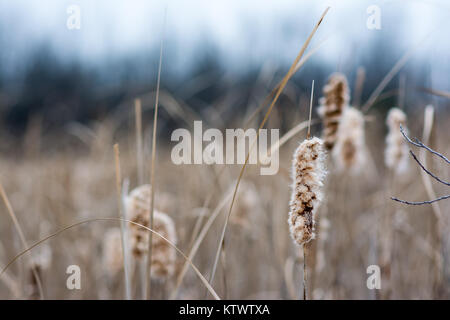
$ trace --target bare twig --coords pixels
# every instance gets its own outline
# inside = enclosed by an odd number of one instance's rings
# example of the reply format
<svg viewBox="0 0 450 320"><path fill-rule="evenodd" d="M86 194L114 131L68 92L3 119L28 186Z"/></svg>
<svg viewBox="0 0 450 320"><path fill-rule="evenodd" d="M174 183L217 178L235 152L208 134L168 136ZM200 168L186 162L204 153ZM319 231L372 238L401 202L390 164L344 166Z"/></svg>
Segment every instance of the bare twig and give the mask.
<svg viewBox="0 0 450 320"><path fill-rule="evenodd" d="M439 156L441 158L449 164L450 164L450 160L442 154L430 148L424 144L419 140L416 138L414 138L414 141L409 138L405 133L403 128L400 124L400 130L405 139L411 144L415 146L423 148L435 155Z"/></svg>
<svg viewBox="0 0 450 320"><path fill-rule="evenodd" d="M403 200L393 197L390 198L393 200L404 204L413 205L418 205L431 204L438 201L443 200L450 198L450 195L446 195L435 199L427 201L412 202Z"/></svg>
<svg viewBox="0 0 450 320"><path fill-rule="evenodd" d="M439 182L445 185L450 186L450 183L442 180L438 177L425 168L422 164L417 158L415 154L410 150L410 153L414 159L425 172Z"/></svg>
<svg viewBox="0 0 450 320"><path fill-rule="evenodd" d="M412 140L407 136L401 124L400 126L400 130L406 141L415 146L421 148L421 161L419 161L414 153L410 150L411 155L423 170L425 173L422 172L422 177L428 196L433 200L414 202L412 202L391 197L392 200L405 204L412 205L417 205L432 204L436 217L440 222L442 218L441 210L436 202L450 198L450 195L440 196L442 197L436 197L436 195L432 188L430 176L442 184L449 186L450 183L444 181L433 174L425 168L426 162L426 158L425 149L431 153L440 157L448 163L450 163L446 157L438 152L433 150L416 138ZM433 106L428 106L425 111L425 117L424 134L423 139L428 143L431 131L433 120Z"/></svg>

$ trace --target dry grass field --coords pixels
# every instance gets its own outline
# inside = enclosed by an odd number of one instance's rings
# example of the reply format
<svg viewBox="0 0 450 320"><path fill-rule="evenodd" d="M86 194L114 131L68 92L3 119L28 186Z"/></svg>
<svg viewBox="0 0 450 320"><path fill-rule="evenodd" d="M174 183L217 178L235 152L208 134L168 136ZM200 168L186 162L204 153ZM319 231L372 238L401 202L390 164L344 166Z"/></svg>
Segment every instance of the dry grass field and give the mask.
<svg viewBox="0 0 450 320"><path fill-rule="evenodd" d="M0 299L40 299L38 275L44 299L124 299L128 296L133 299L213 299L212 289L222 299L303 299L304 247L296 245L291 238L288 221L292 188L292 161L295 150L307 137L307 125L290 136L285 134L308 119L310 91L302 91L288 82L264 127L280 129L280 138L289 137L279 149L279 169L276 175L260 175L259 165L249 164L240 179L241 165L175 165L170 157L175 142L169 140L173 128L159 121L153 146L155 91L135 98L142 102L142 121L136 120L135 99L124 102L119 111L108 113L96 123L88 125L75 124L57 133L43 131L39 117L31 121L24 138L16 139L3 134L2 149L11 151L0 156L0 181L3 191L0 209L0 268L9 267L0 276ZM355 88L349 88L349 101L343 104L347 110L353 104L363 123L348 118L348 132L337 130L334 148L325 151L326 176L322 187L323 197L313 208L316 238L306 244L307 299L450 299L450 199L422 205L408 205L393 201L391 197L412 201L422 201L448 194L448 187L426 174L409 154L406 158L406 169L387 168L385 158L387 127L387 110L395 106L379 100L367 111L353 101ZM450 148L448 98L438 97L438 105L428 109L428 124L425 120L426 106L436 101L435 96L427 95L431 100L415 99L417 88L407 88L408 100L417 103L400 106L405 114L408 134L447 156ZM244 116L237 115L225 123L221 119L232 99L223 98L207 113L196 113L186 104L175 104L167 91L161 90L159 105L160 112L165 112L181 127L192 129L193 120L200 120L214 128L258 128L269 105L253 118L254 105ZM449 165L443 159L408 143L402 138L397 141L407 153L411 149L431 172L444 181L449 181ZM326 126L318 111L323 101L325 80L315 87L310 136L323 137ZM146 258L149 231L135 224L120 222L121 214L137 223L154 227L152 254L154 260L149 276ZM140 213L128 208L127 196L134 189L151 181L153 190L131 205L139 207ZM205 284L210 278L236 185L240 181L227 227L214 278L208 291ZM67 289L67 268L72 264L80 267L81 289ZM378 265L381 271L381 290L370 290L367 286L369 265ZM119 147L120 177L116 165L115 143ZM184 254L176 251L160 238L161 233ZM151 277L150 296L146 294L146 275ZM13 260L25 248L24 239L27 247L38 244L28 252ZM273 82L268 92L257 93L261 102L275 86ZM341 129L346 118L345 112L336 120ZM129 292L125 280L124 260L127 264ZM188 263L186 257L190 257L198 272ZM151 225L150 212L157 213ZM144 243L138 250L136 241ZM127 253L123 259L123 242Z"/></svg>

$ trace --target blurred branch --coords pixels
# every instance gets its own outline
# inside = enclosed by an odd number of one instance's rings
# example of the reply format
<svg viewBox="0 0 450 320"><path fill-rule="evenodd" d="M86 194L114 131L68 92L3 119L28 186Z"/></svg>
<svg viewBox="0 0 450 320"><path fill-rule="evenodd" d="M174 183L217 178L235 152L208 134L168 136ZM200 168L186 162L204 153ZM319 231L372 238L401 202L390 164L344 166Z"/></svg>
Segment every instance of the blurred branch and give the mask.
<svg viewBox="0 0 450 320"><path fill-rule="evenodd" d="M428 88L419 88L419 90L420 90L427 93L438 96L450 99L450 92Z"/></svg>

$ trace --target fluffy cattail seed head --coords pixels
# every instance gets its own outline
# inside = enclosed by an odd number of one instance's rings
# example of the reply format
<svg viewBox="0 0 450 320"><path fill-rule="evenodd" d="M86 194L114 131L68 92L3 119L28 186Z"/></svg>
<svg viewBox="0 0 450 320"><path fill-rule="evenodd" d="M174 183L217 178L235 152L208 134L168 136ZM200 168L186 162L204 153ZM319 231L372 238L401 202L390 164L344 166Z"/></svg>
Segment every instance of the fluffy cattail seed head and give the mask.
<svg viewBox="0 0 450 320"><path fill-rule="evenodd" d="M165 278L171 276L175 270L176 250L172 247L163 239L157 235L153 235L152 240L152 277L159 279ZM143 185L131 191L127 198L126 205L127 217L132 221L140 224L149 227L150 221L151 185ZM175 245L177 241L175 226L173 220L166 214L154 209L153 216L153 230L161 235ZM149 231L137 225L130 225L131 237L131 246L134 257L139 259L148 252Z"/></svg>
<svg viewBox="0 0 450 320"><path fill-rule="evenodd" d="M151 185L142 185L131 191L126 200L126 214L128 219L144 226L149 227L150 215L151 189ZM132 252L135 258L141 258L148 250L148 237L149 231L135 224L130 224L130 233L132 240Z"/></svg>
<svg viewBox="0 0 450 320"><path fill-rule="evenodd" d="M324 144L321 139L315 137L311 139L307 139L301 143L295 151L292 166L293 182L289 216L288 222L290 227L290 232L293 239L299 246L306 243L315 238L315 223L314 216L318 205L322 198L322 189L323 183L326 173L324 166L325 154L323 146Z"/></svg>
<svg viewBox="0 0 450 320"><path fill-rule="evenodd" d="M362 113L358 110L352 107L349 107L345 109L340 120L336 143L332 153L333 158L336 164L338 171L349 171L352 173L358 173L363 167L367 160L366 153L364 126L364 118Z"/></svg>
<svg viewBox="0 0 450 320"><path fill-rule="evenodd" d="M386 123L388 127L388 134L386 137L385 162L386 166L394 171L395 174L401 174L406 172L409 166L409 157L407 144L400 131L400 126L401 124L406 134L408 133L406 126L406 114L398 108L391 108L387 116Z"/></svg>
<svg viewBox="0 0 450 320"><path fill-rule="evenodd" d="M345 75L339 73L335 73L330 76L327 85L324 86L323 91L324 96L320 100L320 105L318 111L319 115L322 119L323 125L323 137L325 146L329 151L333 148L337 138L337 134L340 118L344 110L349 105L349 89Z"/></svg>

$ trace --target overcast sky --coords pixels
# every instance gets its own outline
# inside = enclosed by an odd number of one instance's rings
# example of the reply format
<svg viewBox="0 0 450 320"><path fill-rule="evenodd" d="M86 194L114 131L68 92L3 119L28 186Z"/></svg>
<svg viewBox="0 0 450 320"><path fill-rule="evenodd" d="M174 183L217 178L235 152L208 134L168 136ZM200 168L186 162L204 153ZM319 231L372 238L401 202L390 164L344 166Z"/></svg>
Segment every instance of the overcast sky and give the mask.
<svg viewBox="0 0 450 320"><path fill-rule="evenodd" d="M378 1L346 0L331 1L313 0L135 0L74 0L70 1L56 0L0 0L0 25L4 46L1 54L10 67L22 63L33 47L44 42L56 50L59 56L70 59L75 58L93 64L102 60L157 48L161 37L164 12L167 7L166 39L177 44L178 52L173 57L172 63L181 67L189 62L206 41L215 45L221 58L240 68L241 65L261 64L266 61L280 63L291 62L327 4L332 7L314 39L312 46L325 39L326 43L316 58L335 64L339 57L348 57L355 45L363 48L378 37L394 37L397 49L404 51L434 29L434 48L426 47L416 55L430 57L430 51L438 61L440 51L446 57L450 47L448 33L450 26L450 2L443 0L407 0ZM367 15L366 8L375 3L381 8L381 30L368 30L366 26ZM66 26L68 15L66 11L70 4L77 4L81 9L81 30L68 30Z"/></svg>

